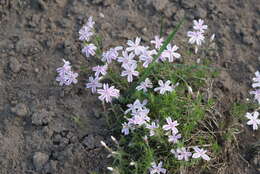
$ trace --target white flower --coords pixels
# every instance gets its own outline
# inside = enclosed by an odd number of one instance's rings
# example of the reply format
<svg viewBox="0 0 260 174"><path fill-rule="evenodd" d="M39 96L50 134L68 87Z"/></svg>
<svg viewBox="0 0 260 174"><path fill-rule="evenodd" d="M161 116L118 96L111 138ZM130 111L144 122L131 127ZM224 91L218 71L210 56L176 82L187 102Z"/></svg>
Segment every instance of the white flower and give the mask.
<svg viewBox="0 0 260 174"><path fill-rule="evenodd" d="M61 67L57 68L57 70L56 70L59 74L57 78L56 76L56 81L58 81L61 86L64 85L70 85L72 83L76 84L79 81L76 78L78 77L78 73L74 73L71 69L70 62L63 59L64 65Z"/></svg>
<svg viewBox="0 0 260 174"><path fill-rule="evenodd" d="M134 55L139 55L143 52L145 48L144 47L140 45L141 38L137 37L136 36L135 42L134 42L130 40L127 41L127 45L130 46L126 48L126 51L130 52L131 51L132 51L136 54Z"/></svg>
<svg viewBox="0 0 260 174"><path fill-rule="evenodd" d="M95 52L97 48L94 44L91 43L91 44L86 45L82 50L82 54L83 52L86 56L87 57L91 56L90 55L94 56L95 54Z"/></svg>
<svg viewBox="0 0 260 174"><path fill-rule="evenodd" d="M256 71L255 74L256 77L253 78L253 82L254 82L252 85L253 89L254 88L260 87L260 75L259 71Z"/></svg>
<svg viewBox="0 0 260 174"><path fill-rule="evenodd" d="M95 22L93 21L93 17L91 15L88 19L88 21L86 25L90 28L93 29Z"/></svg>
<svg viewBox="0 0 260 174"><path fill-rule="evenodd" d="M171 85L171 81L168 80L164 83L161 79L160 81L159 79L158 84L161 86L154 89L155 93L157 91L159 91L160 94L163 94L168 91L171 92L176 88L177 85L178 87L178 82L176 85L172 86Z"/></svg>
<svg viewBox="0 0 260 174"><path fill-rule="evenodd" d="M210 38L210 41L213 42L215 38L215 34L212 34Z"/></svg>
<svg viewBox="0 0 260 174"><path fill-rule="evenodd" d="M152 166L150 169L150 174L159 174L161 173L165 174L166 173L166 169L164 168L162 168L162 164L164 163L160 162L158 165L154 162L153 161Z"/></svg>
<svg viewBox="0 0 260 174"><path fill-rule="evenodd" d="M145 50L140 56L140 60L143 61L144 61L143 66L143 67L147 68L148 67L151 62L152 64L153 58L153 56L151 56L157 54L157 51L155 50L151 50L149 51Z"/></svg>
<svg viewBox="0 0 260 174"><path fill-rule="evenodd" d="M128 109L125 111L125 115L126 114L131 111L132 113L136 113L138 110L142 110L146 108L145 105L146 105L148 101L147 100L143 100L143 102L140 102L139 98L138 100L137 98L133 104L127 104Z"/></svg>
<svg viewBox="0 0 260 174"><path fill-rule="evenodd" d="M99 65L92 68L93 71L95 71L95 76L97 77L100 75L98 74L106 75L107 71L107 67L108 69L107 65L108 64L101 66Z"/></svg>
<svg viewBox="0 0 260 174"><path fill-rule="evenodd" d="M210 157L206 154L207 150L205 150L201 148L201 149L196 146L196 147L193 148L195 152L192 156L192 158L200 158L200 157L204 159L205 160L209 161L210 159Z"/></svg>
<svg viewBox="0 0 260 174"><path fill-rule="evenodd" d="M113 59L114 60L115 60L117 59L119 54L118 55L118 51L123 49L123 48L122 46L118 46L114 48L110 48L106 53L105 51L102 55L102 59L100 59L104 62L111 63Z"/></svg>
<svg viewBox="0 0 260 174"><path fill-rule="evenodd" d="M138 62L132 58L136 57L135 56L134 53L127 54L129 53L126 51L122 51L122 53L123 57L118 57L117 61L121 63L122 63L122 67L124 67L128 65L135 64Z"/></svg>
<svg viewBox="0 0 260 174"><path fill-rule="evenodd" d="M193 29L198 30L196 31L204 32L204 30L207 30L208 26L206 25L204 25L204 20L200 19L198 21L196 20L193 21L194 27L193 25Z"/></svg>
<svg viewBox="0 0 260 174"><path fill-rule="evenodd" d="M138 91L143 90L145 92L149 91L148 90L147 88L152 88L153 87L152 83L149 78L146 78L144 82L141 82L139 86L136 87L136 88Z"/></svg>
<svg viewBox="0 0 260 174"><path fill-rule="evenodd" d="M162 57L167 58L168 58L169 62L173 62L175 59L179 59L181 56L180 54L176 52L178 49L178 48L175 44L172 48L171 44L168 44L167 47L167 49L163 51L162 56Z"/></svg>
<svg viewBox="0 0 260 174"><path fill-rule="evenodd" d="M177 150L176 151L172 150L171 151L175 156L178 160L183 160L188 161L190 156L192 155L192 153L188 151L187 151L185 147L181 147L183 148L177 148Z"/></svg>
<svg viewBox="0 0 260 174"><path fill-rule="evenodd" d="M178 133L178 129L175 127L179 125L177 121L171 121L173 120L169 117L167 117L166 120L167 124L163 126L163 129L167 131L170 131L168 130L172 131L172 134L177 134Z"/></svg>
<svg viewBox="0 0 260 174"><path fill-rule="evenodd" d="M124 135L128 135L129 134L129 130L131 127L132 126L128 123L124 122L122 125L123 127L121 131Z"/></svg>
<svg viewBox="0 0 260 174"><path fill-rule="evenodd" d="M110 88L108 84L103 84L103 89L98 89L97 92L101 95L98 98L102 101L104 101L108 103L108 102L112 102L112 98L118 98L119 96L119 91L117 88L116 90L114 86L111 86Z"/></svg>
<svg viewBox="0 0 260 174"><path fill-rule="evenodd" d="M91 37L94 33L92 32L91 28L90 28L87 26L83 26L79 31L79 40L84 41L90 41Z"/></svg>
<svg viewBox="0 0 260 174"><path fill-rule="evenodd" d="M138 76L139 74L139 72L134 70L137 68L137 64L132 64L130 65L126 64L123 68L126 70L122 71L121 76L127 76L127 80L128 82L132 82L133 80L133 76Z"/></svg>
<svg viewBox="0 0 260 174"><path fill-rule="evenodd" d="M155 48L157 49L161 49L160 48L163 44L164 39L159 37L160 36L155 36L155 40L152 40L151 43L154 44L155 44Z"/></svg>
<svg viewBox="0 0 260 174"><path fill-rule="evenodd" d="M101 88L102 86L101 82L100 84L99 82L99 78L98 77L92 78L94 77L89 77L89 83L86 83L86 88L91 88L92 93L96 93L97 89L97 88Z"/></svg>
<svg viewBox="0 0 260 174"><path fill-rule="evenodd" d="M246 117L250 120L247 122L247 125L252 125L253 126L253 130L257 130L258 128L259 125L260 127L260 119L258 119L259 113L256 111L252 113L246 113Z"/></svg>
<svg viewBox="0 0 260 174"><path fill-rule="evenodd" d="M187 36L190 37L189 42L190 44L194 44L194 43L198 45L199 46L203 43L205 38L202 32L198 31L188 31Z"/></svg>
<svg viewBox="0 0 260 174"><path fill-rule="evenodd" d="M259 105L260 103L260 89L256 89L255 91L251 91L250 94L254 94L254 96L255 94L254 99L258 101Z"/></svg>
<svg viewBox="0 0 260 174"><path fill-rule="evenodd" d="M177 143L179 141L177 140L181 138L181 134L172 134L174 135L170 135L168 138L168 141L173 143Z"/></svg>
<svg viewBox="0 0 260 174"><path fill-rule="evenodd" d="M157 124L154 122L150 123L152 124L148 124L147 123L146 128L150 130L150 136L154 136L155 134L155 129L157 129L159 127L158 124Z"/></svg>

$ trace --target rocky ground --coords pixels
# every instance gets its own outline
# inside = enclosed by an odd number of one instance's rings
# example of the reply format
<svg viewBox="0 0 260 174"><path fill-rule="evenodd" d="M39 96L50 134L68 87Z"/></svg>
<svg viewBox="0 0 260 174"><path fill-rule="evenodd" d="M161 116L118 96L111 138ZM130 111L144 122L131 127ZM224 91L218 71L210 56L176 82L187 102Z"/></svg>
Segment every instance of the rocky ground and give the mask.
<svg viewBox="0 0 260 174"><path fill-rule="evenodd" d="M62 58L69 59L78 71L81 65L90 67L96 63L92 60L87 59L80 53L81 47L78 38L78 31L91 14L96 22L96 31L103 36L104 49L124 43L126 39L132 39L137 36L141 36L144 41L148 41L159 33L161 16L165 16L165 33L169 32L184 15L189 19L179 32L175 42L183 39L192 20L199 17L205 19L210 28L210 32L216 34L216 40L218 51L213 60L222 70L220 76L214 84L214 90L222 104L219 106L220 110L227 122L231 119L229 111L231 103L244 100L249 97L252 74L260 67L260 0L254 0L117 0L0 0L0 137L0 174L85 174L94 171L101 173L107 173L105 167L108 162L106 153L100 145L99 140L109 140L109 131L106 127L106 122L102 114L100 105L96 97L91 95L90 91L83 88L88 75L82 73L79 84L69 87L61 87L55 82L56 68L62 65ZM220 173L237 174L255 174L260 173L260 149L251 147L260 147L260 132L254 132L247 127L240 127L242 133L237 136L238 147L231 147L227 144L223 144L224 150Z"/></svg>

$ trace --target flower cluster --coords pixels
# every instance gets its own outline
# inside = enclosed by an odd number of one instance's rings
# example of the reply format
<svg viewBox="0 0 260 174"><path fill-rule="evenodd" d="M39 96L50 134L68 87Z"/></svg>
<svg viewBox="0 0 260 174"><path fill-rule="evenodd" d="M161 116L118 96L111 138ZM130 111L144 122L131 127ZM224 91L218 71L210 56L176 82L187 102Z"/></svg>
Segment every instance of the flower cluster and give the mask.
<svg viewBox="0 0 260 174"><path fill-rule="evenodd" d="M56 81L58 81L61 86L64 85L69 85L73 83L75 84L79 81L77 81L78 73L74 73L71 69L71 67L70 62L63 59L64 65L61 67L57 68L57 70L56 70L58 73L58 77L56 77Z"/></svg>
<svg viewBox="0 0 260 174"><path fill-rule="evenodd" d="M192 44L197 44L195 45L199 46L203 43L205 38L204 33L206 29L207 31L208 26L206 25L204 25L204 21L201 19L197 20L194 20L193 23L193 27L194 31L189 31L188 30L187 35L189 38L189 43Z"/></svg>

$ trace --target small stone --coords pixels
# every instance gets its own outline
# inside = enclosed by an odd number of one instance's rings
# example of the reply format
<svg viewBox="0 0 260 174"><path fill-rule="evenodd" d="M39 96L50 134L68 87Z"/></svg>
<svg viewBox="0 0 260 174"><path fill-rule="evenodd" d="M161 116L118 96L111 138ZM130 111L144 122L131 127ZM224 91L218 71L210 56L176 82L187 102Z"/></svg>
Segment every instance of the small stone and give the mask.
<svg viewBox="0 0 260 174"><path fill-rule="evenodd" d="M41 170L47 162L49 158L49 155L45 153L40 152L36 152L33 157L33 162L34 166L37 171Z"/></svg>
<svg viewBox="0 0 260 174"><path fill-rule="evenodd" d="M14 108L11 108L11 111L19 116L26 116L28 112L27 106L25 104L21 103L17 104Z"/></svg>
<svg viewBox="0 0 260 174"><path fill-rule="evenodd" d="M51 119L52 115L52 113L50 112L48 112L44 109L40 111L33 114L32 117L32 124L37 125L37 126L44 125L48 124Z"/></svg>
<svg viewBox="0 0 260 174"><path fill-rule="evenodd" d="M95 140L93 135L89 135L85 137L83 141L83 144L89 149L93 149L95 146Z"/></svg>
<svg viewBox="0 0 260 174"><path fill-rule="evenodd" d="M13 71L15 73L19 72L21 68L21 64L19 62L16 58L13 57L10 59L9 66L12 72Z"/></svg>
<svg viewBox="0 0 260 174"><path fill-rule="evenodd" d="M155 8L157 11L160 11L164 10L169 3L169 1L167 0L153 0L152 3Z"/></svg>

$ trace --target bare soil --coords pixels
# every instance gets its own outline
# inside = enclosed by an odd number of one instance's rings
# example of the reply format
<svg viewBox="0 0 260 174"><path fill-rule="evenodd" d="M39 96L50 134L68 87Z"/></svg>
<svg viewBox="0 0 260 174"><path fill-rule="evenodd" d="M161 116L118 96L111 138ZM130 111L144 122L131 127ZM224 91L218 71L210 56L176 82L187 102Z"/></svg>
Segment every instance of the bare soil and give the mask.
<svg viewBox="0 0 260 174"><path fill-rule="evenodd" d="M95 19L97 32L103 36L104 49L124 43L126 39L132 39L139 35L147 42L160 31L160 18L164 15L165 33L169 32L183 16L187 16L188 20L176 36L175 43L184 38L188 28L194 18L202 18L206 20L211 32L216 34L217 54L208 55L221 70L220 76L214 83L214 94L218 96L219 108L222 118L226 123L226 129L237 124L241 132L237 137L236 141L228 142L222 141L223 150L222 156L212 173L239 174L260 174L260 131L253 132L245 123L236 122L230 115L230 109L233 102L245 101L249 96L251 81L254 72L260 68L260 0L254 0L0 0L0 121L0 174L87 174L93 171L100 173L107 173L106 167L109 162L107 154L100 145L100 140L109 141L109 134L99 101L84 86L88 74L81 74L79 84L68 87L60 87L55 80L57 67L61 66L63 58L69 60L78 71L82 65L89 67L94 65L95 61L85 58L80 52L81 48L77 32L91 14Z"/></svg>

